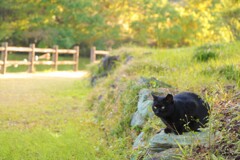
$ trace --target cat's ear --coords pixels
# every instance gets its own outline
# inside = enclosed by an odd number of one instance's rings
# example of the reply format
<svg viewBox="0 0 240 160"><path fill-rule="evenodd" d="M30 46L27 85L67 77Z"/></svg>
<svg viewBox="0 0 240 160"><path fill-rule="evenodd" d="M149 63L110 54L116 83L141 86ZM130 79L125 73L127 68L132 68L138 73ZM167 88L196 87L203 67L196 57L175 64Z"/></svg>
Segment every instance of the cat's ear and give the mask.
<svg viewBox="0 0 240 160"><path fill-rule="evenodd" d="M154 100L154 101L158 100L158 96L157 96L152 92L151 94Z"/></svg>
<svg viewBox="0 0 240 160"><path fill-rule="evenodd" d="M166 99L167 102L171 104L173 103L173 95L172 94L168 94L165 99Z"/></svg>

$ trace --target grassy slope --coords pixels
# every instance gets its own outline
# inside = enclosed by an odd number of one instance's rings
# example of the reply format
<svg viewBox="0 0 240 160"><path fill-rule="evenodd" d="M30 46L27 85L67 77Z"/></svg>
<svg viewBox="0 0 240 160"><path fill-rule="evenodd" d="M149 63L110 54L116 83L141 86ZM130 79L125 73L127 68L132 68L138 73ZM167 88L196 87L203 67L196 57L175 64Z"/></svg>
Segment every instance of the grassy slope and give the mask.
<svg viewBox="0 0 240 160"><path fill-rule="evenodd" d="M123 56L131 55L135 58L127 65L119 65L113 73L105 79L101 79L97 85L90 101L96 112L99 122L108 133L108 141L113 141L110 146L114 148L116 153L122 156L122 159L127 158L134 154L131 150L132 142L141 129L131 129L129 125L133 112L135 112L138 98L137 95L140 89L148 86L139 86L136 82L139 77L154 77L173 86L179 91L192 91L197 93L203 97L209 102L213 109L212 115L210 120L213 127L213 131L219 129L222 124L219 120L226 115L220 112L227 106L226 102L232 102L232 97L236 92L226 89L225 85L235 85L235 90L239 90L240 84L240 69L239 62L240 58L239 49L239 43L235 43L221 45L220 51L218 57L207 62L198 62L193 59L195 48L166 49L162 50L134 47L124 47L112 52ZM219 144L215 146L208 152L202 153L203 157L208 159L212 156L223 157L227 158L228 155L224 155L224 151L217 150L222 147L227 143L229 144L234 143L231 153L236 154L239 147L239 143L237 139L236 132L230 134L226 131L222 131L224 138L219 140ZM149 120L142 130L148 133L148 138L156 132L161 127L165 126L156 118ZM234 123L240 120L238 115L239 110L233 112L234 118ZM187 157L196 157L202 155L194 155L194 152L188 151ZM153 90L159 90L153 85L147 87ZM226 143L223 139L232 139Z"/></svg>
<svg viewBox="0 0 240 160"><path fill-rule="evenodd" d="M239 77L235 76L239 67L239 43L223 45L219 58L205 62L197 62L192 60L194 48L188 48L161 50L135 47L124 47L114 51L115 54L126 55L133 55L134 59L126 65L119 65L112 75L105 79L100 80L98 85L93 90L87 87L89 82L80 83L77 79L72 81L61 79L54 81L46 80L48 81L39 80L32 82L24 80L12 81L6 80L0 80L0 94L1 98L0 107L0 159L129 159L133 153L131 149L132 142L141 129L137 128L132 130L129 126L132 114L136 109L138 97L137 95L140 89L147 86L141 86L137 85L136 81L140 76L151 77L155 77L174 86L178 91L188 90L196 92L206 98L212 106L216 109L212 115L212 123L216 128L220 126L219 120L223 115L218 113L219 109L221 105L220 102L229 102L234 93L230 92L226 94L225 85L234 84L239 90ZM143 129L147 134L147 139L164 125L156 118L149 120ZM223 131L224 138L229 139L228 143L236 142L235 133L229 134ZM96 122L91 112L89 113L84 112L87 105L95 112ZM210 155L223 156L221 152L217 153L215 148L213 148ZM153 90L159 90L154 84L148 87ZM192 156L197 157L194 153L189 151L188 157ZM89 105L81 102L88 98ZM233 66L233 69L226 66ZM93 96L88 96L88 92ZM204 153L204 157L209 155Z"/></svg>
<svg viewBox="0 0 240 160"><path fill-rule="evenodd" d="M1 96L0 106L0 160L21 160L19 159L30 160L36 159L43 160L76 159L80 160L93 159L107 159L113 157L112 152L103 147L103 143L100 137L104 136L95 122L91 112L86 112L86 106L83 102L88 95L91 89L87 80L56 78L40 78L36 79L0 79L0 98Z"/></svg>

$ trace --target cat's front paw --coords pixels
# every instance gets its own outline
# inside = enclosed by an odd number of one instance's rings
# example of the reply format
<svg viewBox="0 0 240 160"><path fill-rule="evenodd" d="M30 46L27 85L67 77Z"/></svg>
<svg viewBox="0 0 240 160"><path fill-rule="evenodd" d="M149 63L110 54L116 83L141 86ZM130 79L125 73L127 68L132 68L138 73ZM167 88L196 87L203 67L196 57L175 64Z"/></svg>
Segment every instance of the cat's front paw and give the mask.
<svg viewBox="0 0 240 160"><path fill-rule="evenodd" d="M165 128L164 131L166 134L171 133L172 133L172 130L169 128Z"/></svg>

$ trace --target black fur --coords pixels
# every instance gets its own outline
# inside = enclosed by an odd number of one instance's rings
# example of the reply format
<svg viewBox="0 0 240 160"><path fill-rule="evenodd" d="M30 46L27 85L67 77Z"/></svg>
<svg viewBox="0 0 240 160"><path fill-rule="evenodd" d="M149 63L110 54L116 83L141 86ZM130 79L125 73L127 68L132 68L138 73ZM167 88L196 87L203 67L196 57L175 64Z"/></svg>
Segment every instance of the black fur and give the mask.
<svg viewBox="0 0 240 160"><path fill-rule="evenodd" d="M198 129L201 127L205 127L205 125L208 121L209 111L209 105L205 102L197 95L194 93L188 92L184 92L173 96L169 93L166 97L158 96L157 96L152 93L153 99L154 99L152 108L156 116L160 117L167 127L164 129L165 133L169 133L173 132L176 134L182 134L183 132L194 131L199 131Z"/></svg>

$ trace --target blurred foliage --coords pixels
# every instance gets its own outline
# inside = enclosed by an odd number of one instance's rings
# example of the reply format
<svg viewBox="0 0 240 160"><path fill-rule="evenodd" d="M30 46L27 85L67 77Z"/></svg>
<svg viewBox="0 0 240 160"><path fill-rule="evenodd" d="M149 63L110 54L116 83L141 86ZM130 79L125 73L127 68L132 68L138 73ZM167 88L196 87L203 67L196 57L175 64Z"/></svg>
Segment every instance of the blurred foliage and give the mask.
<svg viewBox="0 0 240 160"><path fill-rule="evenodd" d="M201 45L206 43L223 42L239 39L240 27L239 17L240 13L240 4L239 0L206 0L202 1L196 0L192 0L186 1L182 0L176 1L160 0L123 0L119 1L115 0L110 1L104 0L95 1L91 0L76 0L70 2L66 0L39 0L35 1L31 0L10 0L6 1L0 1L0 41L7 41L11 44L18 45L29 45L29 43L35 43L41 47L50 47L56 44L63 48L69 48L76 44L81 46L82 52L89 53L90 46L94 45L102 49L107 49L118 46L124 43L134 43L140 45L148 45L156 47L173 47L193 45Z"/></svg>
<svg viewBox="0 0 240 160"><path fill-rule="evenodd" d="M230 28L231 32L233 35L235 39L240 40L240 8L240 1L238 0L222 0L223 7L224 9L222 13L221 14L224 24L228 26Z"/></svg>

